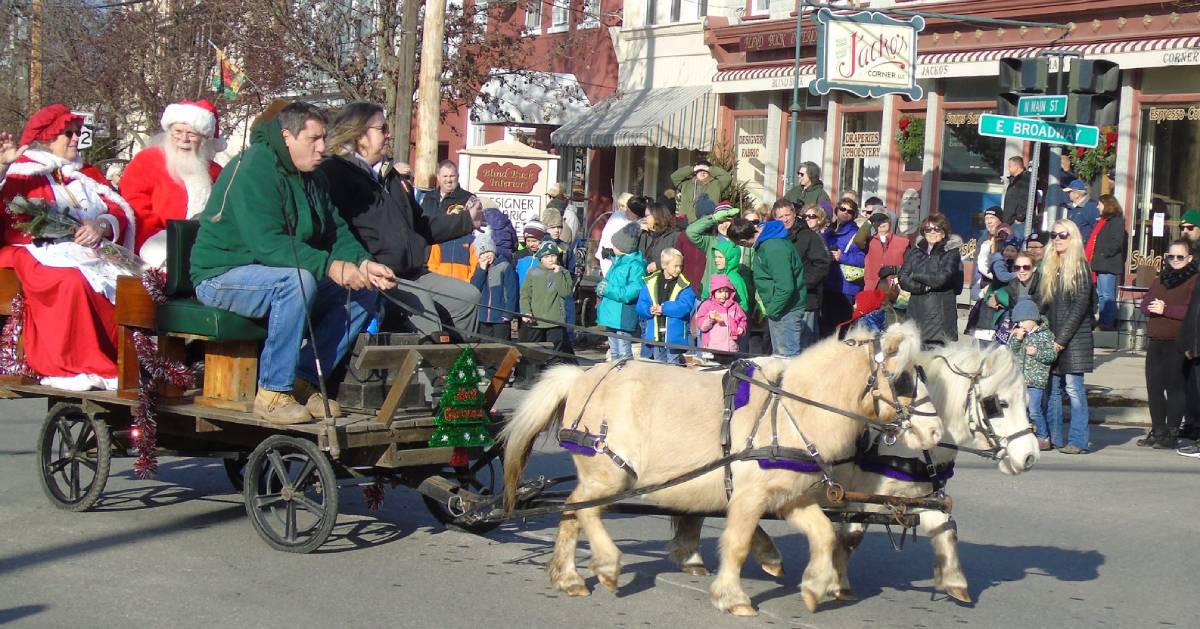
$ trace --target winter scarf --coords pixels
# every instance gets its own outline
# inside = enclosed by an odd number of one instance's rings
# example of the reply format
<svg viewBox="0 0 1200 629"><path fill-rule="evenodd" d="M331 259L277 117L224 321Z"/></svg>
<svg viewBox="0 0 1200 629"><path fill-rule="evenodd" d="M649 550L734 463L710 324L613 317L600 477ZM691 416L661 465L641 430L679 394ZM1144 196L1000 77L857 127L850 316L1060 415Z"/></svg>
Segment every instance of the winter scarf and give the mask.
<svg viewBox="0 0 1200 629"><path fill-rule="evenodd" d="M1194 261L1181 269L1177 269L1165 264L1160 274L1160 281L1165 289L1172 289L1184 283L1198 272L1197 263Z"/></svg>

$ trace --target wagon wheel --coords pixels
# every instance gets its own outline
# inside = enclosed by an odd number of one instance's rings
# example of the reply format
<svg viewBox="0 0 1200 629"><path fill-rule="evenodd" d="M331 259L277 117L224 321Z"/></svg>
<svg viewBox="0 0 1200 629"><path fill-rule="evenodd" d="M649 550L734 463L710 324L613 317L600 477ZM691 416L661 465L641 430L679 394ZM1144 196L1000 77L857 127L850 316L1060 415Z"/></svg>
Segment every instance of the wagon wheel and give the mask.
<svg viewBox="0 0 1200 629"><path fill-rule="evenodd" d="M77 404L57 403L49 412L43 422L38 439L38 475L44 492L54 506L65 510L77 512L88 510L98 500L107 482L112 454L108 426L103 420L87 415Z"/></svg>
<svg viewBox="0 0 1200 629"><path fill-rule="evenodd" d="M325 542L336 523L338 493L334 469L324 454L311 441L283 435L274 435L263 441L250 455L245 468L243 494L248 514L255 529L267 544L276 550L308 554Z"/></svg>
<svg viewBox="0 0 1200 629"><path fill-rule="evenodd" d="M457 481L460 487L480 496L493 496L499 494L503 488L502 448L497 445L486 450L482 456L464 467L455 467L445 468L442 473L446 477ZM430 497L422 495L427 508L435 519L449 527L479 535L485 534L499 526L500 522L479 522L471 524L456 523L455 519L462 512L453 510L449 506Z"/></svg>

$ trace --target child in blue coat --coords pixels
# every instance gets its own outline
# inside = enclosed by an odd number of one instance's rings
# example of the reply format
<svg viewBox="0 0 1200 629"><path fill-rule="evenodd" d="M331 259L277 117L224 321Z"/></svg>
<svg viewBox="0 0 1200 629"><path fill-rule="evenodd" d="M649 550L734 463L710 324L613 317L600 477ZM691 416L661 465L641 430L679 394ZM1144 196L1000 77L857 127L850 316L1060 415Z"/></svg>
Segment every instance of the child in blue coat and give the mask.
<svg viewBox="0 0 1200 629"><path fill-rule="evenodd" d="M689 344L689 324L696 300L695 293L682 275L683 255L678 249L668 248L662 251L660 259L660 270L648 276L637 303L638 316L645 321L643 339L683 346ZM681 355L687 350L643 344L641 356L669 364L679 364Z"/></svg>
<svg viewBox="0 0 1200 629"><path fill-rule="evenodd" d="M519 286L516 272L509 257L502 257L498 254L497 247L489 232L476 236L475 243L478 261L471 283L480 291L480 307L478 311L480 334L509 340L511 333L511 313L519 310Z"/></svg>
<svg viewBox="0 0 1200 629"><path fill-rule="evenodd" d="M596 288L600 301L597 307L597 323L604 326L610 331L636 336L638 329L638 316L636 304L645 282L644 273L646 261L637 248L638 236L641 228L635 223L630 223L612 236L611 243L614 256L613 263L603 281ZM632 340L609 337L609 359L615 361L632 357Z"/></svg>

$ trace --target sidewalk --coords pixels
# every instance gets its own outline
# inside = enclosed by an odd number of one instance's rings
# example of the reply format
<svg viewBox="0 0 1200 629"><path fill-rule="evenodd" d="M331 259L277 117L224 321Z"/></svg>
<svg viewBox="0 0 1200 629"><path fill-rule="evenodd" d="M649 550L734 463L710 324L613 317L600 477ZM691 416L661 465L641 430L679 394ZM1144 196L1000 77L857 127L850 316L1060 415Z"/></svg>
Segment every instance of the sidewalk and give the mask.
<svg viewBox="0 0 1200 629"><path fill-rule="evenodd" d="M1149 425L1150 421L1147 404L1144 369L1145 351L1105 349L1097 348L1095 352L1095 372L1085 375L1085 384L1087 389L1092 423L1101 423Z"/></svg>

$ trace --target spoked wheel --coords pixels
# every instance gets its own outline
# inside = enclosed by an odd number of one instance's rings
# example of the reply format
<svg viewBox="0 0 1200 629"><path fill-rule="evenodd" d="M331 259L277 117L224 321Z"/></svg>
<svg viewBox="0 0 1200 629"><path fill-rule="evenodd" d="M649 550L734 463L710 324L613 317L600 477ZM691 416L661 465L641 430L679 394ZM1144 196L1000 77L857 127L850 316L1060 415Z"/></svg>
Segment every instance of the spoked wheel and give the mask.
<svg viewBox="0 0 1200 629"><path fill-rule="evenodd" d="M464 467L447 467L442 473L445 477L456 481L465 490L480 496L495 496L503 490L502 448L494 446L486 451L483 456ZM422 494L422 498L431 514L440 522L450 527L480 535L487 533L499 526L500 522L482 522L470 524L455 523L456 518L464 513L465 509L458 503L445 504Z"/></svg>
<svg viewBox="0 0 1200 629"><path fill-rule="evenodd" d="M311 553L325 542L335 525L338 508L338 495L335 472L327 457L311 441L283 435L275 435L266 439L251 453L245 468L243 493L247 511L255 529L268 545L277 550L299 553Z"/></svg>
<svg viewBox="0 0 1200 629"><path fill-rule="evenodd" d="M99 498L107 482L112 454L108 426L103 420L91 417L76 404L58 403L50 411L43 422L38 441L38 473L44 493L55 507L76 512L88 510Z"/></svg>

